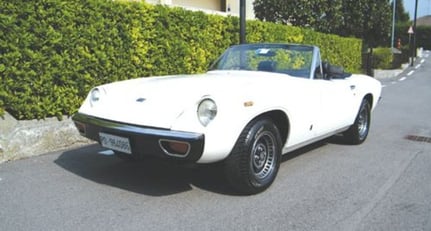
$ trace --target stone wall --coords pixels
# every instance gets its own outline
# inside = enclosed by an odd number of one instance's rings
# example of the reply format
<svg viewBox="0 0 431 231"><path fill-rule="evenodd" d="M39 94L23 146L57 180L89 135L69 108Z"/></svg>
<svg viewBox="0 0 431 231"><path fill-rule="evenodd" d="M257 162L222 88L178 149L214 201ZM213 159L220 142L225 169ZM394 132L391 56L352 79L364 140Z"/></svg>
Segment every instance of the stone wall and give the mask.
<svg viewBox="0 0 431 231"><path fill-rule="evenodd" d="M3 117L0 117L0 163L11 160L14 160L46 153L72 147L76 147L82 145L92 143L87 139L80 136L73 124L72 120L66 116L60 121L56 118L50 118L42 120L38 120L18 121L10 115L6 113Z"/></svg>

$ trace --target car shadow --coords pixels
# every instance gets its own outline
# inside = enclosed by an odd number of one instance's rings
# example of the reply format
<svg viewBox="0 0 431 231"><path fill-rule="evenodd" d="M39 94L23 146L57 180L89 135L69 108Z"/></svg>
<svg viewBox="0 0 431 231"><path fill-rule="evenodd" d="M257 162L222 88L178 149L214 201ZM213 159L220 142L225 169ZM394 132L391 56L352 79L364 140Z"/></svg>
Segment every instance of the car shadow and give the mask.
<svg viewBox="0 0 431 231"><path fill-rule="evenodd" d="M100 154L103 150L99 145L96 144L65 151L53 162L64 169L85 179L101 184L123 189L132 192L152 196L163 196L175 194L193 190L195 188L224 195L237 196L241 195L232 189L228 184L224 176L221 163L217 163L209 165L185 166L173 162L169 162L155 158L149 158L142 161L135 162L122 160L112 155L104 155ZM327 139L286 154L282 158L283 163L332 142Z"/></svg>
<svg viewBox="0 0 431 231"><path fill-rule="evenodd" d="M136 193L154 196L162 196L175 194L192 190L196 187L206 190L222 194L231 195L238 195L228 185L220 171L220 164L216 164L201 166L184 166L172 162L168 162L155 158L149 158L142 161L135 162L122 160L113 155L103 155L99 153L105 150L96 144L65 151L53 162L64 169L81 177L97 183L119 188Z"/></svg>

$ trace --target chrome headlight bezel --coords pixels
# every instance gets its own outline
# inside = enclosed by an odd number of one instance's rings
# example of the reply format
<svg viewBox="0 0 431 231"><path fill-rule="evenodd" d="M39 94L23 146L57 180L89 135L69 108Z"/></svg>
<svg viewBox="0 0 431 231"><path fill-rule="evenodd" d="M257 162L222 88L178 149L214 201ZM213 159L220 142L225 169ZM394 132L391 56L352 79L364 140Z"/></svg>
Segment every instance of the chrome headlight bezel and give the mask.
<svg viewBox="0 0 431 231"><path fill-rule="evenodd" d="M217 114L217 106L214 100L210 99L212 98L203 98L199 103L197 109L197 116L200 123L205 127L212 121L213 121Z"/></svg>

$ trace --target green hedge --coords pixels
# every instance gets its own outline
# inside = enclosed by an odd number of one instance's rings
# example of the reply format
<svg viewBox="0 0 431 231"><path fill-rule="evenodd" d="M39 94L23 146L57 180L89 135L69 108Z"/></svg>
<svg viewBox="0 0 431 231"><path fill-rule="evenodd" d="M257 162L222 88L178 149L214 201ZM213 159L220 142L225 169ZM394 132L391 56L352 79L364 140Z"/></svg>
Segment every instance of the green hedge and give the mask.
<svg viewBox="0 0 431 231"><path fill-rule="evenodd" d="M151 5L140 2L101 0L40 0L36 1L16 0L1 0L0 5L0 99L0 116L6 110L18 119L40 119L52 116L70 115L76 112L90 88L99 84L126 79L147 76L184 73L203 73L214 59L230 45L238 43L238 18L217 16L157 5ZM256 21L247 21L247 42L286 42L315 44L321 47L324 58L353 72L360 70L361 54L361 40L322 34L300 28Z"/></svg>
<svg viewBox="0 0 431 231"><path fill-rule="evenodd" d="M393 67L393 55L391 49L392 48L386 48L381 47L373 49L373 68L376 69L392 69Z"/></svg>
<svg viewBox="0 0 431 231"><path fill-rule="evenodd" d="M263 41L276 42L283 42L307 44L311 44L319 46L321 50L323 59L329 61L334 64L342 66L348 71L353 72L360 72L361 68L361 57L362 43L360 40L353 38L344 38L334 35L320 33L307 29L265 22L257 21L247 21L247 42L259 42Z"/></svg>

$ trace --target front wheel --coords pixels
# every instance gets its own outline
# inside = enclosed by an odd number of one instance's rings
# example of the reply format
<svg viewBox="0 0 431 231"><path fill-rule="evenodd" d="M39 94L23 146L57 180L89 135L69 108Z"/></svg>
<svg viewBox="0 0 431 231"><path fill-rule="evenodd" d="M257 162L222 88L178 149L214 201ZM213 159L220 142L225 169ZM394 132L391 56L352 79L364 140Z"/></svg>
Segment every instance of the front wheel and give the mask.
<svg viewBox="0 0 431 231"><path fill-rule="evenodd" d="M354 123L347 131L343 133L344 137L345 137L347 142L351 144L359 144L363 143L366 139L368 135L370 124L371 118L370 107L370 103L366 100L364 99L361 104L360 108Z"/></svg>
<svg viewBox="0 0 431 231"><path fill-rule="evenodd" d="M265 118L250 122L242 132L229 156L225 161L225 171L227 179L233 188L244 194L255 194L264 190L270 186L276 177L280 165L281 153L281 146L282 144L280 134L278 129L270 119Z"/></svg>

